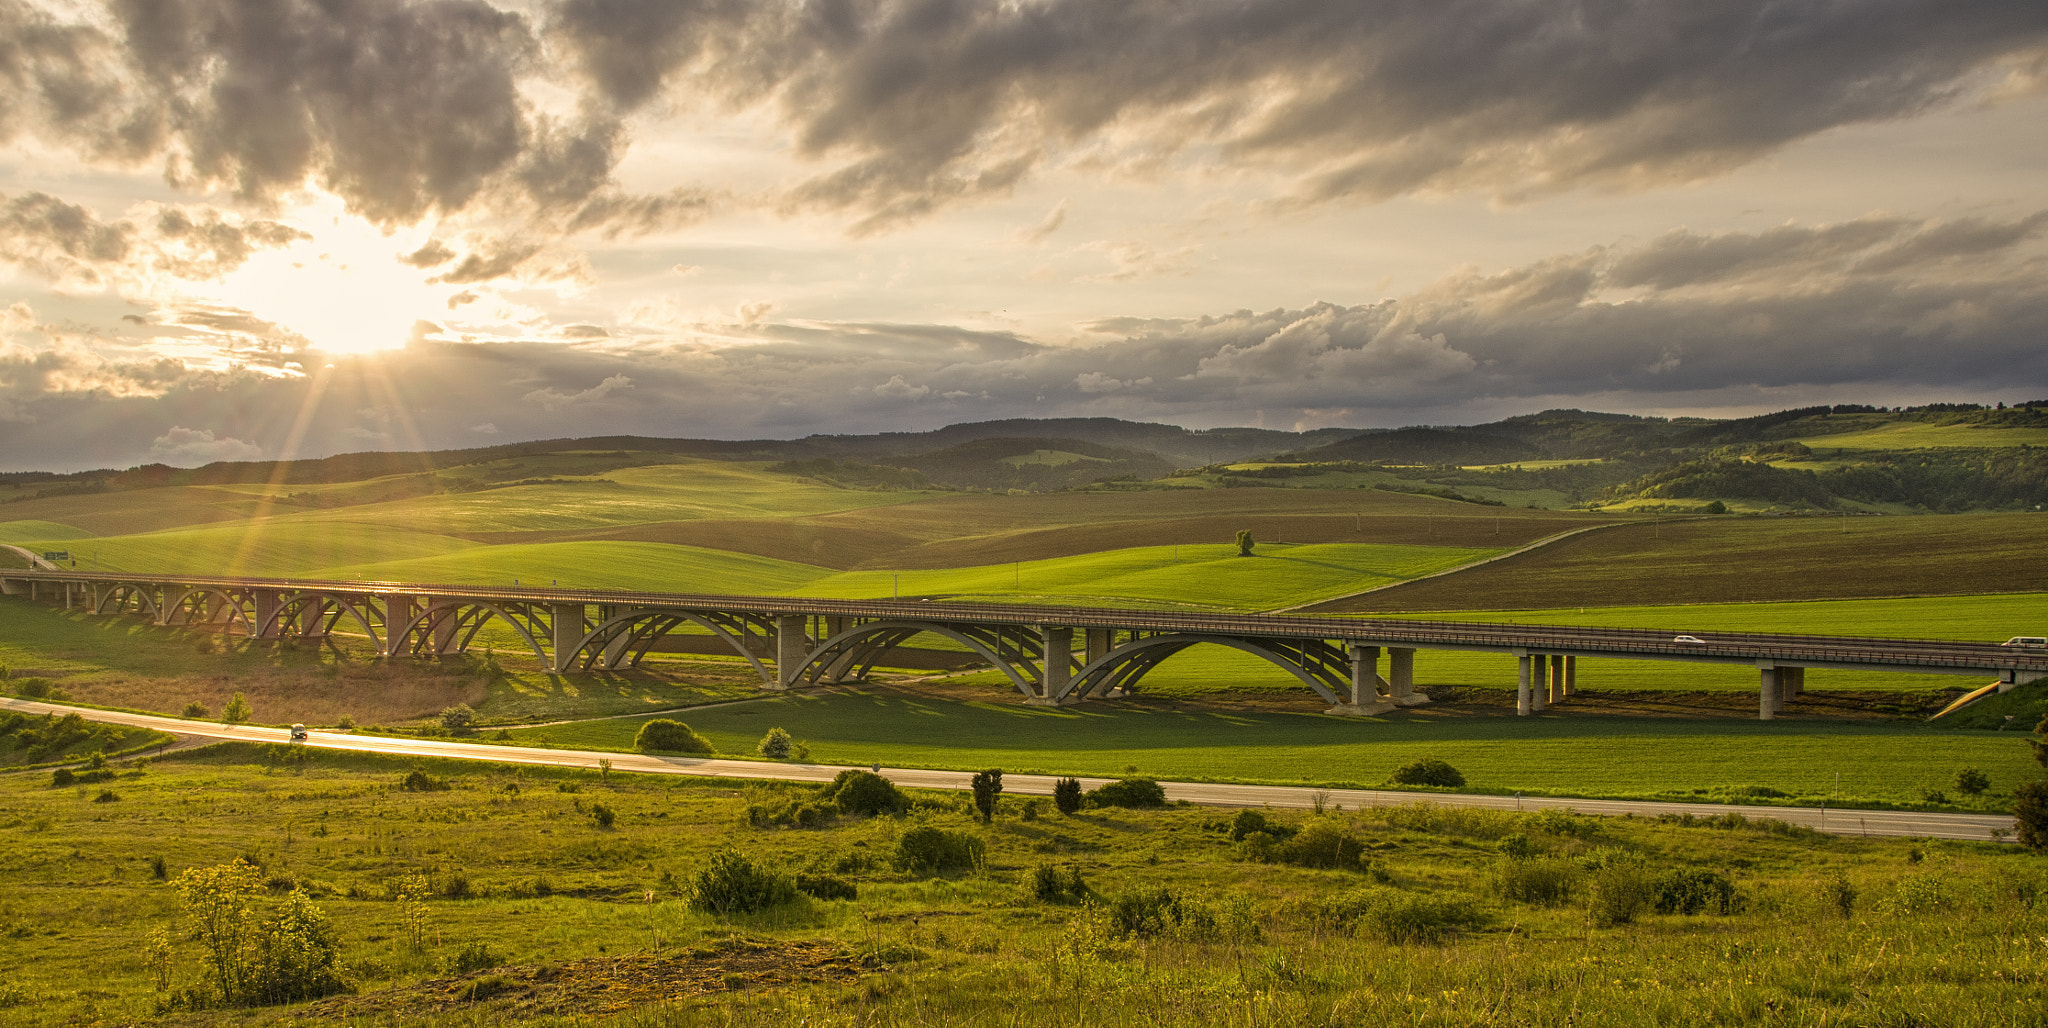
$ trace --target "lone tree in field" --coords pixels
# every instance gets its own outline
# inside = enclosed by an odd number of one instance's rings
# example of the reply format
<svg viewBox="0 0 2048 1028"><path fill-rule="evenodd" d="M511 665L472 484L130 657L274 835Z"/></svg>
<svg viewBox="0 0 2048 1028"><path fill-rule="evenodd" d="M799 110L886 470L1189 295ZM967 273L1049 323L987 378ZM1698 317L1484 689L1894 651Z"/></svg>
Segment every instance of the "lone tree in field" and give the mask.
<svg viewBox="0 0 2048 1028"><path fill-rule="evenodd" d="M1238 555L1242 557L1248 557L1253 555L1254 541L1250 530L1239 530L1236 534L1235 541L1239 551Z"/></svg>
<svg viewBox="0 0 2048 1028"><path fill-rule="evenodd" d="M787 759L791 754L793 743L790 733L780 727L774 727L761 739L757 746L758 753L762 756L771 759Z"/></svg>
<svg viewBox="0 0 2048 1028"><path fill-rule="evenodd" d="M709 741L685 724L671 719L654 719L645 723L637 734L635 740L635 747L644 752L712 753L713 748Z"/></svg>
<svg viewBox="0 0 2048 1028"><path fill-rule="evenodd" d="M998 797L1002 791L1002 771L998 769L989 769L976 773L973 777L971 784L975 804L984 822L992 822Z"/></svg>
<svg viewBox="0 0 2048 1028"><path fill-rule="evenodd" d="M1069 777L1058 780L1055 785L1053 796L1056 808L1063 814L1070 816L1082 809L1084 798L1082 783L1076 778Z"/></svg>
<svg viewBox="0 0 2048 1028"><path fill-rule="evenodd" d="M222 722L226 724L242 724L251 720L253 713L242 692L235 692L223 712Z"/></svg>

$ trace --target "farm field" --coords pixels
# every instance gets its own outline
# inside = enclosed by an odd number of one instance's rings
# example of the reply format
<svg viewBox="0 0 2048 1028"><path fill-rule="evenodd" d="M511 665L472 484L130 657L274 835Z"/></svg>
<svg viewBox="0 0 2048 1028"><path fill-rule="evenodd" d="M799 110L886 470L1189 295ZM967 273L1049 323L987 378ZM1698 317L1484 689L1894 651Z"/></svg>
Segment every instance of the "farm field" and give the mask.
<svg viewBox="0 0 2048 1028"><path fill-rule="evenodd" d="M726 754L750 754L767 729L780 726L811 746L812 759L822 763L949 768L997 766L1020 772L1115 777L1128 771L1163 779L1372 788L1408 761L1436 755L1461 769L1473 791L1675 800L1732 794L1761 786L1815 804L1828 797L1841 773L1837 804L1918 805L1924 789L1947 790L1963 767L1983 769L1998 794L2039 773L2021 734L1948 731L1911 723L1863 724L1549 716L1532 718L1439 716L1425 710L1377 718L1341 718L1315 714L1161 710L1126 703L1050 708L958 700L893 689L867 689L777 697L675 714ZM629 751L642 719L627 718L511 730L514 742Z"/></svg>
<svg viewBox="0 0 2048 1028"><path fill-rule="evenodd" d="M1933 424L1922 422L1896 422L1860 431L1800 437L1797 441L1817 450L1896 450L1938 448L1972 448L2038 446L2048 445L2048 429L2033 427L1999 427L1962 424Z"/></svg>
<svg viewBox="0 0 2048 1028"><path fill-rule="evenodd" d="M1005 796L985 826L960 794L913 794L907 816L826 815L805 829L775 827L773 817L817 800L816 788L383 759L233 743L170 755L82 788L51 788L45 775L0 779L0 897L8 1024L29 1028L166 1019L176 1024L464 1026L523 1023L619 1028L672 1025L1472 1024L1504 1012L1528 1023L1827 1023L1855 1004L1921 1023L1968 1026L2034 1023L2048 1016L2041 970L2048 912L2027 900L2048 885L2038 860L1996 845L1826 836L1757 820L1699 823L1417 808L1270 815L1272 831L1330 843L1334 866L1309 866L1311 848L1261 849L1232 840L1234 813L1204 808L1054 810ZM253 868L253 913L309 902L328 928L342 993L316 1002L232 1012L177 1009L206 993L207 948L174 883L240 858ZM825 900L791 890L757 910L699 910L696 898L728 896L707 873L723 850L766 875L802 873ZM917 864L912 832L980 850L977 862ZM1705 881L1709 900L1659 913L1660 882ZM1555 892L1520 891L1531 875L1557 882ZM1618 901L1624 881L1650 898Z"/></svg>
<svg viewBox="0 0 2048 1028"><path fill-rule="evenodd" d="M1395 587L1314 608L1325 613L1369 613L1870 598L1924 595L1956 595L2048 590L2048 562L2038 558L2048 539L2048 514L2027 512L1906 517L1705 518L1620 526L1574 537L1454 576Z"/></svg>

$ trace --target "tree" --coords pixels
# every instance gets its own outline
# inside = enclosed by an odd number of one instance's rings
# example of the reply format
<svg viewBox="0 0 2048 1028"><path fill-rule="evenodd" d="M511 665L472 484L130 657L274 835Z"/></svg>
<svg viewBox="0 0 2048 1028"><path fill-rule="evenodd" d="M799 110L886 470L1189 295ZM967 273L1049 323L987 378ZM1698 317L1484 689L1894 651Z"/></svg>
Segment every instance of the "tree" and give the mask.
<svg viewBox="0 0 2048 1028"><path fill-rule="evenodd" d="M477 716L475 711L465 703L443 709L439 716L442 726L453 735L462 736L472 734L476 726Z"/></svg>
<svg viewBox="0 0 2048 1028"><path fill-rule="evenodd" d="M1076 778L1061 778L1056 783L1053 796L1056 807L1064 815L1072 816L1083 807L1083 784Z"/></svg>
<svg viewBox="0 0 2048 1028"><path fill-rule="evenodd" d="M793 742L791 735L782 727L774 727L767 732L757 745L759 755L771 759L779 760L788 758L791 753Z"/></svg>
<svg viewBox="0 0 2048 1028"><path fill-rule="evenodd" d="M2014 790L2014 815L2018 840L2037 853L2048 853L2048 780L2024 783ZM2048 768L2048 715L2044 715L2030 741L2036 761Z"/></svg>
<svg viewBox="0 0 2048 1028"><path fill-rule="evenodd" d="M223 710L222 722L226 724L242 724L251 720L253 713L242 692L237 691Z"/></svg>
<svg viewBox="0 0 2048 1028"><path fill-rule="evenodd" d="M992 822L998 797L1002 791L1002 771L998 769L988 769L974 774L971 783L975 805L985 823Z"/></svg>
<svg viewBox="0 0 2048 1028"><path fill-rule="evenodd" d="M1989 788L1990 782L1988 776L1979 769L1971 768L1965 768L1958 772L1956 780L1956 787L1959 792L1973 796L1981 794Z"/></svg>
<svg viewBox="0 0 2048 1028"><path fill-rule="evenodd" d="M1235 542L1239 549L1238 555L1242 557L1248 557L1253 555L1254 541L1250 530L1240 530L1236 533Z"/></svg>

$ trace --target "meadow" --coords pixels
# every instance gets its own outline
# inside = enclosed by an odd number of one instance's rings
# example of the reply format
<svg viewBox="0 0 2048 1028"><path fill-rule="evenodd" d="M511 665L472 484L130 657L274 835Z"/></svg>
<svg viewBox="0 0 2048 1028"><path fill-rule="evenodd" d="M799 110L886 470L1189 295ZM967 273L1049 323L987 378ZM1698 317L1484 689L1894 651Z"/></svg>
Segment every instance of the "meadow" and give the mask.
<svg viewBox="0 0 2048 1028"><path fill-rule="evenodd" d="M1655 1024L2040 1024L2048 1013L2042 968L2048 955L2048 870L2009 846L1825 836L1760 819L1647 820L1428 808L1255 814L1251 831L1230 810L1097 808L1062 816L1043 801L1000 797L992 824L980 824L964 795L915 794L904 816L833 814L809 787L422 762L231 743L136 764L85 788L51 788L46 774L0 778L0 1014L20 1028L155 1021L186 1025L399 1026L964 1025ZM181 1009L206 991L207 937L174 886L186 873L242 860L253 869L252 918L294 901L314 907L346 991L322 1000L251 1009ZM719 853L734 853L759 875L794 875L830 900L795 891L752 912L703 910L701 898L727 896ZM919 864L911 838L956 840L981 856L957 867ZM816 810L807 828L776 826L777 812Z"/></svg>
<svg viewBox="0 0 2048 1028"><path fill-rule="evenodd" d="M1442 757L1463 771L1470 791L1630 799L1735 799L1757 794L1806 805L1923 806L1930 791L1977 808L2003 810L2012 787L2039 774L2021 732L1950 731L1914 723L1828 723L1726 719L1581 717L1562 711L1534 718L1460 716L1419 709L1370 719L1252 710L1160 709L1118 702L1057 709L944 697L902 688L871 687L818 694L779 696L663 715L684 720L725 754L749 755L769 728L780 727L811 746L811 759L823 763L959 769L998 766L1023 773L1112 777L1131 772L1162 779L1364 788L1385 786L1395 768L1424 757ZM509 730L509 742L629 752L643 718L615 719ZM1982 770L1994 783L1981 803L1954 792L1956 773L1967 766Z"/></svg>

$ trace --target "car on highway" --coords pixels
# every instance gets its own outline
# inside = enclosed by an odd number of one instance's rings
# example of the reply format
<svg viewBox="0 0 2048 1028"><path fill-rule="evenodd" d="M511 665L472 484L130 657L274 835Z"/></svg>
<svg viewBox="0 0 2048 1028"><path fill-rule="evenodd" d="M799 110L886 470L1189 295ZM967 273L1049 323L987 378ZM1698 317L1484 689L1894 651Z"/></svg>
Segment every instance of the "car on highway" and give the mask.
<svg viewBox="0 0 2048 1028"><path fill-rule="evenodd" d="M302 724L295 723L290 726L289 739L294 742L305 742L309 737L309 732L306 726Z"/></svg>
<svg viewBox="0 0 2048 1028"><path fill-rule="evenodd" d="M2048 636L2014 636L2000 645L2011 647L2048 649Z"/></svg>
<svg viewBox="0 0 2048 1028"><path fill-rule="evenodd" d="M1691 645L1705 645L1706 641L1694 635L1676 635L1672 640L1673 643Z"/></svg>

